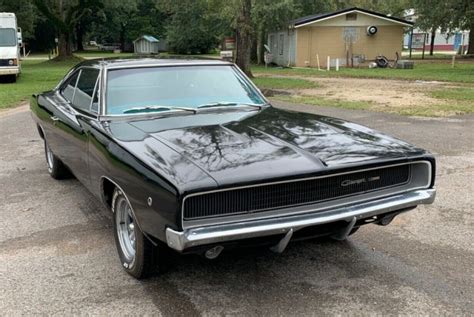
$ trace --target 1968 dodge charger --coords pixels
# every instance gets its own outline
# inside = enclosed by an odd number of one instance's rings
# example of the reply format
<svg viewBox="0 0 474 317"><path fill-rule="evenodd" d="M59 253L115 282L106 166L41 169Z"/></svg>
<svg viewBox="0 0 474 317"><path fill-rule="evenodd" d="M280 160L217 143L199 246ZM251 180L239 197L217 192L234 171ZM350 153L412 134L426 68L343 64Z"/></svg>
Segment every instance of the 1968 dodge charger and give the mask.
<svg viewBox="0 0 474 317"><path fill-rule="evenodd" d="M145 58L86 61L73 68L55 89L32 97L31 108L39 133L43 140L48 171L53 178L60 179L72 174L113 212L114 233L120 261L126 271L138 279L159 268L172 249L184 253L199 253L210 259L215 258L226 248L249 245L266 245L276 252L282 252L290 240L327 235L342 240L365 224L387 225L397 215L419 205L432 203L435 196L434 182L435 162L433 156L421 149L363 126L335 118L283 110L272 107L269 102L245 75L232 63L214 60L190 60Z"/></svg>

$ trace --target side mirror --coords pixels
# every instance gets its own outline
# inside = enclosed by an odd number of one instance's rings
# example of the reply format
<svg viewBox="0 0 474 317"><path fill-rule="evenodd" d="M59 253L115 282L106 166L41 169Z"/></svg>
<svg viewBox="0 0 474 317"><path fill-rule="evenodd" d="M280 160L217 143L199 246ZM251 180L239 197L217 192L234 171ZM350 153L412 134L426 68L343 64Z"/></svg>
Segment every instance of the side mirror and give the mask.
<svg viewBox="0 0 474 317"><path fill-rule="evenodd" d="M18 43L21 47L23 45L22 36L22 32L21 28L18 28L17 31L17 35Z"/></svg>

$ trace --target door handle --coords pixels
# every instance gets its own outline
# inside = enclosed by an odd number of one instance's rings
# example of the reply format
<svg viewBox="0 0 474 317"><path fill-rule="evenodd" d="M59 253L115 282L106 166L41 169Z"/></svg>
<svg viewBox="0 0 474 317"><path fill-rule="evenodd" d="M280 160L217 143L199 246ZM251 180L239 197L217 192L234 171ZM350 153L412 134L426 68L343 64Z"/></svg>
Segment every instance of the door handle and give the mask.
<svg viewBox="0 0 474 317"><path fill-rule="evenodd" d="M55 116L52 116L50 117L53 122L57 122L61 120L59 118Z"/></svg>

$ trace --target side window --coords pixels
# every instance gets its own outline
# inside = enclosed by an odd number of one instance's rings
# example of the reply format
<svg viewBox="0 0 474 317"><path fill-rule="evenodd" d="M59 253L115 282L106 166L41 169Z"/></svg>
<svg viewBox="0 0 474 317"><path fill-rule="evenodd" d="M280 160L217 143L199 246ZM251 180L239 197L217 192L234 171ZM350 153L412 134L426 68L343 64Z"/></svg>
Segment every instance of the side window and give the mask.
<svg viewBox="0 0 474 317"><path fill-rule="evenodd" d="M61 89L61 94L70 102L72 102L74 97L74 92L76 85L79 73L81 73L78 71L70 77L64 84Z"/></svg>
<svg viewBox="0 0 474 317"><path fill-rule="evenodd" d="M94 91L100 70L94 69L83 68L81 74L77 83L76 90L74 95L73 104L78 109L86 111L90 111Z"/></svg>
<svg viewBox="0 0 474 317"><path fill-rule="evenodd" d="M98 113L98 97L100 92L99 85L99 80L97 80L96 83L94 91L94 94L92 100L91 108L91 112L96 113Z"/></svg>

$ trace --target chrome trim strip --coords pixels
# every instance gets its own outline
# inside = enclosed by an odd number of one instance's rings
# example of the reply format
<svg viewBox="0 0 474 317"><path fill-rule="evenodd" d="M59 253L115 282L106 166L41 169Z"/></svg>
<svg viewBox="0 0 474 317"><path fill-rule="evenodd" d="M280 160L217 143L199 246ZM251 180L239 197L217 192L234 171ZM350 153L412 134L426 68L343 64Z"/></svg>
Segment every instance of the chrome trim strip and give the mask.
<svg viewBox="0 0 474 317"><path fill-rule="evenodd" d="M241 76L250 87L260 96L265 103L266 104L262 104L262 108L264 107L271 106L270 102L263 94L260 90L245 74L236 64L224 61L216 63L204 63L200 64L186 63L160 64L132 65L116 65L118 66L110 65L106 65L106 71L104 71L103 94L103 110L101 113L101 118L127 117L132 115L128 114L107 114L106 108L107 108L106 92L107 84L107 75L110 70L130 69L135 68L137 69L142 68L156 68L177 67L181 67L212 66L210 67L219 66L231 66L237 75ZM131 116L145 116L145 113L138 113Z"/></svg>
<svg viewBox="0 0 474 317"><path fill-rule="evenodd" d="M357 220L416 206L420 204L432 204L436 195L436 189L424 189L361 203L354 205L330 209L315 213L309 210L304 214L251 221L244 221L236 223L215 225L211 226L204 226L181 231L176 231L170 228L166 228L166 239L169 247L178 251L182 251L189 248L202 245L219 243L249 238L268 236L278 234L284 234L291 230L295 231L309 226L318 225L339 221L345 221L349 222L355 218Z"/></svg>
<svg viewBox="0 0 474 317"><path fill-rule="evenodd" d="M184 197L181 208L181 219L183 226L185 221L184 216L184 208L186 200L191 197L213 193L227 191L231 191L240 189L258 187L277 184L297 182L331 177L356 173L398 166L405 165L424 164L428 165L428 170L429 176L426 185L420 186L416 188L410 188L410 190L422 189L423 188L428 188L431 183L432 177L431 162L424 160L419 161L407 162L396 164L386 165L372 168L360 169L345 172L312 177L281 181L265 183L258 184L245 186L241 186L230 188L213 190L202 192L190 194ZM283 206L278 208L274 208L273 210L278 209L282 209L287 208L293 206ZM315 202L312 204L316 204L319 202ZM410 181L412 176L410 175ZM222 218L226 216L220 216ZM333 199L337 200L338 198Z"/></svg>
<svg viewBox="0 0 474 317"><path fill-rule="evenodd" d="M187 62L177 63L179 62L173 63L163 63L133 64L133 60L130 61L130 65L123 65L118 64L118 65L104 63L106 68L112 70L121 69L138 68L161 67L189 66L215 66L236 65L230 62L224 61L220 59L216 59L202 60L196 59L196 62ZM203 63L199 63L200 60ZM123 61L126 62L126 60Z"/></svg>

